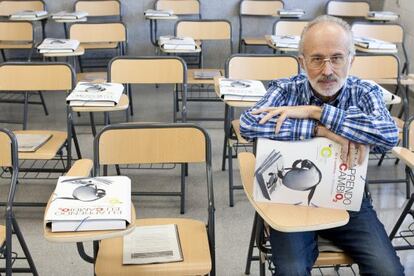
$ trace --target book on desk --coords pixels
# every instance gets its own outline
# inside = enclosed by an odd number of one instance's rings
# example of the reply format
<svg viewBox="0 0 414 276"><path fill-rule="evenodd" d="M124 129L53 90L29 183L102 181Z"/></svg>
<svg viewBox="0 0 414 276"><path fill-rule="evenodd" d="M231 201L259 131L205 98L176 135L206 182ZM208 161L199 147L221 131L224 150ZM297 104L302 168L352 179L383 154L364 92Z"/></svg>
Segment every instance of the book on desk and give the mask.
<svg viewBox="0 0 414 276"><path fill-rule="evenodd" d="M66 11L61 11L52 15L52 19L57 20L75 20L85 18L88 16L88 13L83 11L68 12Z"/></svg>
<svg viewBox="0 0 414 276"><path fill-rule="evenodd" d="M45 223L50 227L52 232L79 231L106 230L125 229L131 221L131 182L129 178L125 176L99 177L92 178L84 177L80 178L60 176L54 192L51 198L50 204L46 212L45 219Z"/></svg>
<svg viewBox="0 0 414 276"><path fill-rule="evenodd" d="M149 9L145 11L144 14L145 17L169 17L174 15L174 11L172 10L159 10Z"/></svg>
<svg viewBox="0 0 414 276"><path fill-rule="evenodd" d="M158 43L161 48L165 50L188 50L195 51L196 49L196 44L193 38L189 37L185 37L165 36L160 36L159 39Z"/></svg>
<svg viewBox="0 0 414 276"><path fill-rule="evenodd" d="M354 45L365 49L385 50L390 50L392 51L397 49L397 48L396 44L389 42L381 40L368 37L354 37Z"/></svg>
<svg viewBox="0 0 414 276"><path fill-rule="evenodd" d="M220 95L224 100L231 101L257 101L261 99L267 92L262 82L255 80L247 80L233 79L221 78L219 81L220 91Z"/></svg>
<svg viewBox="0 0 414 276"><path fill-rule="evenodd" d="M199 79L203 80L208 79L214 79L214 77L219 76L221 76L221 71L217 69L203 70L205 69L198 69L193 71L193 75L194 79Z"/></svg>
<svg viewBox="0 0 414 276"><path fill-rule="evenodd" d="M279 10L278 11L278 15L282 18L298 18L302 17L305 13L305 11L301 9L281 9Z"/></svg>
<svg viewBox="0 0 414 276"><path fill-rule="evenodd" d="M132 232L124 236L123 257L123 264L140 264L163 263L176 262L183 261L183 255L177 225L173 224L167 224L165 225L136 226Z"/></svg>
<svg viewBox="0 0 414 276"><path fill-rule="evenodd" d="M260 138L257 144L256 163L254 185L254 199L259 202L267 202L319 207L342 209L359 211L364 191L368 160L368 153L361 165L348 165L341 160L341 146L337 143L323 137L318 137L312 139L297 141L278 141ZM358 149L354 151L355 162L358 157Z"/></svg>
<svg viewBox="0 0 414 276"><path fill-rule="evenodd" d="M80 44L79 40L69 39L45 38L42 42L37 48L39 53L71 53L75 52L78 48Z"/></svg>
<svg viewBox="0 0 414 276"><path fill-rule="evenodd" d="M15 135L18 143L18 151L21 152L34 152L48 141L52 136L52 134L34 134L24 133L20 133Z"/></svg>
<svg viewBox="0 0 414 276"><path fill-rule="evenodd" d="M369 11L367 15L367 19L372 19L382 21L380 20L389 21L393 21L398 20L399 16L399 15L393 12L389 11Z"/></svg>
<svg viewBox="0 0 414 276"><path fill-rule="evenodd" d="M13 20L36 20L41 18L45 18L48 16L48 12L43 10L42 11L24 10L23 11L19 11L10 15L10 19Z"/></svg>
<svg viewBox="0 0 414 276"><path fill-rule="evenodd" d="M274 46L281 48L289 48L298 49L299 47L300 36L290 35L272 35L271 37L271 41Z"/></svg>
<svg viewBox="0 0 414 276"><path fill-rule="evenodd" d="M116 106L119 102L123 93L124 89L124 85L117 83L103 83L83 82L79 82L76 86L74 90L70 93L66 99L67 103L71 106L82 106L107 107Z"/></svg>

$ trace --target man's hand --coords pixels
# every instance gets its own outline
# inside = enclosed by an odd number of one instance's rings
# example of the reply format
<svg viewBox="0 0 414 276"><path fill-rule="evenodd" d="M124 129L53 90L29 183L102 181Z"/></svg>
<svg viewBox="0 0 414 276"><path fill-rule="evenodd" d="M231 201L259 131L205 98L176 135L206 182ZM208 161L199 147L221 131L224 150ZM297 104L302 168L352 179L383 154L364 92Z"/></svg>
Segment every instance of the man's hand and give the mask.
<svg viewBox="0 0 414 276"><path fill-rule="evenodd" d="M340 144L341 146L341 160L346 163L348 167L352 168L356 165L361 165L364 160L366 156L367 152L368 146L351 141L341 136L336 134L323 126L318 126L316 136L321 137L325 137ZM358 156L356 156L357 150L358 152Z"/></svg>
<svg viewBox="0 0 414 276"><path fill-rule="evenodd" d="M305 105L300 106L292 106L270 107L264 108L253 111L252 112L253 115L257 115L263 113L267 113L259 122L259 124L263 124L270 120L271 118L279 116L276 121L275 133L278 134L285 119L288 118L306 119L306 118L318 120L320 119L322 110L320 106Z"/></svg>

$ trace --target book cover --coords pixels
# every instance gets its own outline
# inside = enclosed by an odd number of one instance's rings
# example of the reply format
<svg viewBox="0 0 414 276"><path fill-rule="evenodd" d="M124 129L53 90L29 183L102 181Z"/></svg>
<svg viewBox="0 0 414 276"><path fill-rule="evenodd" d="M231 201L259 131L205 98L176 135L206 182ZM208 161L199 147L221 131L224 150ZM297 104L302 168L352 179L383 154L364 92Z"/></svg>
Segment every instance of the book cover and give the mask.
<svg viewBox="0 0 414 276"><path fill-rule="evenodd" d="M277 47L284 48L293 48L295 49L299 48L299 44L300 38L299 36L283 35L272 35L271 38L272 43Z"/></svg>
<svg viewBox="0 0 414 276"><path fill-rule="evenodd" d="M91 178L86 177L82 178L70 177L63 176L59 177L57 185L51 198L51 202L46 212L45 219L46 224L50 224L52 232L71 231L107 230L120 229L125 229L131 221L131 182L129 178L124 176L101 177Z"/></svg>
<svg viewBox="0 0 414 276"><path fill-rule="evenodd" d="M173 224L169 224L165 225L141 226L136 226L130 234L124 236L123 247L123 264L139 264L162 263L183 261L183 257L179 235L177 225Z"/></svg>
<svg viewBox="0 0 414 276"><path fill-rule="evenodd" d="M70 106L115 106L119 101L121 97L124 90L124 85L117 83L101 83L83 82L79 82L73 91L69 95L66 99Z"/></svg>
<svg viewBox="0 0 414 276"><path fill-rule="evenodd" d="M160 36L159 39L159 43L160 47L166 50L196 50L196 44L193 38L189 37L182 37L164 36Z"/></svg>
<svg viewBox="0 0 414 276"><path fill-rule="evenodd" d="M368 37L354 37L354 44L357 46L368 49L376 49L389 50L393 50L397 49L397 48L396 44L377 39L372 38Z"/></svg>
<svg viewBox="0 0 414 276"><path fill-rule="evenodd" d="M323 137L300 141L278 141L266 139L258 139L254 185L254 200L262 202L269 202L350 210L359 211L364 191L368 160L368 153L362 164L349 167L340 158L341 148L339 144ZM355 152L355 158L358 158L358 152Z"/></svg>
<svg viewBox="0 0 414 276"><path fill-rule="evenodd" d="M21 152L33 152L35 151L47 142L52 136L52 134L35 134L21 133L15 135L18 143L18 151Z"/></svg>
<svg viewBox="0 0 414 276"><path fill-rule="evenodd" d="M220 92L220 96L225 100L237 100L256 101L265 95L267 91L261 81L253 80L248 80L230 79L222 78L219 80Z"/></svg>
<svg viewBox="0 0 414 276"><path fill-rule="evenodd" d="M74 52L79 46L80 44L78 40L70 39L61 39L51 38L47 38L42 41L42 42L37 48L40 54L41 53L49 53L53 52L70 53Z"/></svg>

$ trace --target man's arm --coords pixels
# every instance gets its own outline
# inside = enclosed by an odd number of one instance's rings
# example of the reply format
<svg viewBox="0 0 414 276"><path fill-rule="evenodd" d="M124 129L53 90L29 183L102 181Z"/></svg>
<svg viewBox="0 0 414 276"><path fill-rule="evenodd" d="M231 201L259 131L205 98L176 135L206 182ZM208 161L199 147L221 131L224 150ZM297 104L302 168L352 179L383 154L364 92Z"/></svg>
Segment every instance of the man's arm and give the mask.
<svg viewBox="0 0 414 276"><path fill-rule="evenodd" d="M271 84L266 94L253 108L249 109L242 114L240 118L240 129L242 136L248 139L252 139L258 137L268 138L278 140L298 140L309 139L313 137L313 132L316 122L314 119L308 118L286 118L283 124L280 124L280 129L276 134L275 130L277 123L278 116L273 117L263 122L263 118L269 113L255 113L256 110L261 110L266 108L293 105L297 105L297 99L289 98L290 91L286 91L289 89L283 86L284 81L276 81Z"/></svg>

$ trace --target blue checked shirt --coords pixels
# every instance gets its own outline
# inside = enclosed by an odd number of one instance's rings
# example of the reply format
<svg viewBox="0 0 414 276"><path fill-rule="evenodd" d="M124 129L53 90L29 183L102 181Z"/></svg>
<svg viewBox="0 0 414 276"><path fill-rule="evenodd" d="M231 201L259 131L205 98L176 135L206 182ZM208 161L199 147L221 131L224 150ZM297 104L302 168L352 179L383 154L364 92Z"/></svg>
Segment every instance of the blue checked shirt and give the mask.
<svg viewBox="0 0 414 276"><path fill-rule="evenodd" d="M287 118L284 122L279 133L275 134L275 122L277 117L270 120L264 124L258 124L265 114L252 115L251 111L262 108L276 106L316 105L322 107L322 114L319 122L335 133L352 141L373 146L371 151L382 152L390 149L398 143L398 130L386 107L379 87L363 81L355 77L349 76L336 99L330 102L325 103L315 96L306 76L301 74L288 79L282 79L271 81L266 95L253 107L244 112L240 119L240 128L242 136L250 140L257 137L263 137L278 140L298 140L309 139L313 137L313 131L316 121L312 119L303 119Z"/></svg>

